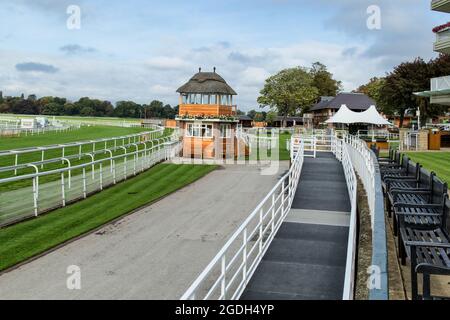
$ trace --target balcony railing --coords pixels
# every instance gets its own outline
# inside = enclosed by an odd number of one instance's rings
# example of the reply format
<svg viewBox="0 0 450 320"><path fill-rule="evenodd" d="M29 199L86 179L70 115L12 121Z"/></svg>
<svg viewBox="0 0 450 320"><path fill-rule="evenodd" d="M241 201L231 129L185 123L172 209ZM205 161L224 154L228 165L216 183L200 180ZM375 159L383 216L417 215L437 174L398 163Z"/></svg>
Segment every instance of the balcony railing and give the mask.
<svg viewBox="0 0 450 320"><path fill-rule="evenodd" d="M431 91L436 91L449 90L450 88L450 76L447 76L443 77L431 78Z"/></svg>
<svg viewBox="0 0 450 320"><path fill-rule="evenodd" d="M437 11L450 13L450 0L432 0L431 5L432 10Z"/></svg>
<svg viewBox="0 0 450 320"><path fill-rule="evenodd" d="M198 116L196 115L213 116L235 116L237 113L237 106L233 105L221 105L213 104L215 105L207 104L183 104L179 106L179 116L187 115Z"/></svg>
<svg viewBox="0 0 450 320"><path fill-rule="evenodd" d="M446 54L450 54L450 29L446 29L436 33L436 41L434 44L434 51L439 52Z"/></svg>

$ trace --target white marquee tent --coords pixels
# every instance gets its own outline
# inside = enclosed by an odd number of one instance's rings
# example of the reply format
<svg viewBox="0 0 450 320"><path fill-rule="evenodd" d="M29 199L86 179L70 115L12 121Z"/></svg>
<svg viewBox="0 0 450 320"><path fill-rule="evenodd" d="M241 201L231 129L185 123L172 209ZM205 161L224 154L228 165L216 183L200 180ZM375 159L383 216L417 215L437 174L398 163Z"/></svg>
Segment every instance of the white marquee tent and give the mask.
<svg viewBox="0 0 450 320"><path fill-rule="evenodd" d="M371 106L370 108L363 112L355 112L350 110L346 105L342 105L336 114L328 120L327 119L326 123L336 123L347 124L362 123L376 125L393 125L380 115L376 109L375 106Z"/></svg>

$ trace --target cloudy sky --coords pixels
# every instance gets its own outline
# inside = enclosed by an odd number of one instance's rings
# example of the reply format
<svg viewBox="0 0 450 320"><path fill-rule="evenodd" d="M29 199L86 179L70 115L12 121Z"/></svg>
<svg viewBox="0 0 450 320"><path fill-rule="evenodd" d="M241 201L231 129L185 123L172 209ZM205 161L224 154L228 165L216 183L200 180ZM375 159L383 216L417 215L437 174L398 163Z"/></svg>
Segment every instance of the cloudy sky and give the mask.
<svg viewBox="0 0 450 320"><path fill-rule="evenodd" d="M0 0L0 90L6 95L32 94L65 96L73 100L86 96L113 101L132 100L145 104L156 98L172 104L177 104L176 89L190 78L198 69L211 70L215 66L217 70L239 94L237 103L241 109L246 110L257 107L256 99L266 77L286 67L307 66L316 61L326 64L337 79L342 81L346 91L351 91L374 76L382 76L398 63L419 56L429 59L435 56L432 50L434 36L431 30L434 26L447 22L448 16L430 10L430 0L197 0L191 1L179 0ZM381 30L367 29L367 9L372 4L381 8ZM77 5L81 10L81 29L67 29L68 5Z"/></svg>

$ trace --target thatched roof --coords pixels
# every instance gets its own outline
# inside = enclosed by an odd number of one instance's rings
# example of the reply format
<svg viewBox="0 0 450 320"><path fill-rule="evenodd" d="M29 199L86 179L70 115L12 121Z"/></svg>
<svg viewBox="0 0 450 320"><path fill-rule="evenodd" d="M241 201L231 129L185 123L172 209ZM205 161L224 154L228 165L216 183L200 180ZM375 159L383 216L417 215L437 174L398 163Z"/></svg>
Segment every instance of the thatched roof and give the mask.
<svg viewBox="0 0 450 320"><path fill-rule="evenodd" d="M226 82L221 76L214 72L199 72L192 77L187 83L180 87L177 91L179 93L190 93L213 94L219 94L238 95Z"/></svg>

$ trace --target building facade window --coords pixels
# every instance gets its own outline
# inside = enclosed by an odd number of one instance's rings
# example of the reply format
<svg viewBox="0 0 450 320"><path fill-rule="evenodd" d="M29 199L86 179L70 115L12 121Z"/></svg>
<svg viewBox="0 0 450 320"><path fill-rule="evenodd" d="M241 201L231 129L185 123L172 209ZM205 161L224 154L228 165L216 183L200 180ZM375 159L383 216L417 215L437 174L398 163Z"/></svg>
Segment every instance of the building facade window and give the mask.
<svg viewBox="0 0 450 320"><path fill-rule="evenodd" d="M221 124L220 127L220 137L223 138L231 138L232 135L230 134L232 133L231 129L231 125L229 124Z"/></svg>
<svg viewBox="0 0 450 320"><path fill-rule="evenodd" d="M212 124L203 124L189 123L188 125L187 123L187 127L186 134L185 132L186 137L210 138L214 137L213 136L213 128Z"/></svg>

